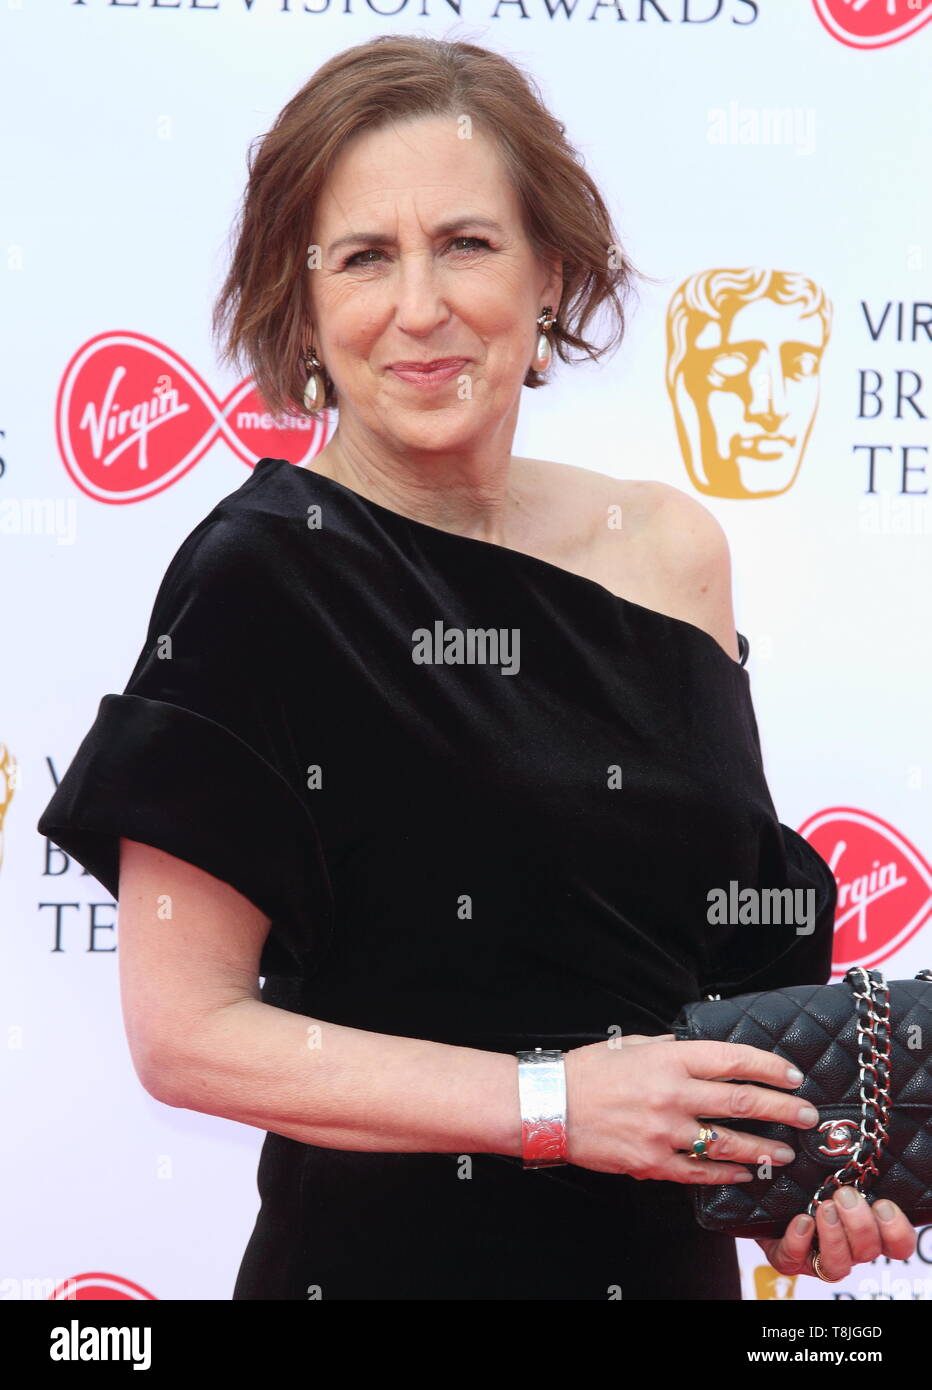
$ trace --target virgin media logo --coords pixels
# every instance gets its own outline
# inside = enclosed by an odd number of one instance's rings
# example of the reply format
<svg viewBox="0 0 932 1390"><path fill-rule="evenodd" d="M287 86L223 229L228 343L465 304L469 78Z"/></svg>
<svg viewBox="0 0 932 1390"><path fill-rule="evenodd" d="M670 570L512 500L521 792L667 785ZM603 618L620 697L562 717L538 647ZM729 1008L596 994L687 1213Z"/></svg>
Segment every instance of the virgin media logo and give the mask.
<svg viewBox="0 0 932 1390"><path fill-rule="evenodd" d="M932 0L813 0L818 17L831 34L845 44L859 48L879 48L899 41L914 33L932 17Z"/></svg>
<svg viewBox="0 0 932 1390"><path fill-rule="evenodd" d="M248 378L220 401L193 368L156 340L131 332L108 332L91 339L74 354L63 375L56 404L56 430L61 457L70 476L84 492L102 502L123 503L141 501L170 486L197 463L219 437L251 468L260 457L285 457L295 464L313 459L325 441L327 423L313 417L272 417Z"/></svg>
<svg viewBox="0 0 932 1390"><path fill-rule="evenodd" d="M799 830L830 867L838 884L832 973L840 975L853 964L876 965L907 943L932 915L932 869L918 849L888 823L867 812L851 808L830 808L810 818Z"/></svg>

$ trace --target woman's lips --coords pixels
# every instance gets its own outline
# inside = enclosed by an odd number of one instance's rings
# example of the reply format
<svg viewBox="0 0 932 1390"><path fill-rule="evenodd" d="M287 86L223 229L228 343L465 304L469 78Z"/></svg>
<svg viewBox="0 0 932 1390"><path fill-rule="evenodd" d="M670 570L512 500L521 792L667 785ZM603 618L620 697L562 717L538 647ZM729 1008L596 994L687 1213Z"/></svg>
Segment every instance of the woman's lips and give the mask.
<svg viewBox="0 0 932 1390"><path fill-rule="evenodd" d="M393 366L389 368L397 377L416 385L423 387L431 387L445 382L462 370L469 359L456 358L434 368L423 369L407 366Z"/></svg>

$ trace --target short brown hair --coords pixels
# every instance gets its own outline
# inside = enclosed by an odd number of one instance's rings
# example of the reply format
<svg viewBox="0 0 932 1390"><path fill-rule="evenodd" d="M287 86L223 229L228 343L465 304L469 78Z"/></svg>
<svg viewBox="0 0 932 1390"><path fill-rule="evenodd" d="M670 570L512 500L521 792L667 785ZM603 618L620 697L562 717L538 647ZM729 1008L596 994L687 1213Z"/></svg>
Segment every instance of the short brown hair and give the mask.
<svg viewBox="0 0 932 1390"><path fill-rule="evenodd" d="M563 292L550 335L555 354L569 363L571 347L596 360L620 344L625 330L624 297L641 275L625 257L603 199L578 154L564 137L565 126L548 112L533 79L500 54L465 42L384 34L338 54L322 65L281 111L270 130L252 142L247 162L249 177L234 231L235 243L229 270L213 312L213 327L222 362L248 368L264 401L272 413L307 414L302 398L307 371L302 362L312 316L305 262L308 230L322 187L344 143L364 130L375 130L394 121L437 115L469 116L497 145L522 207L526 235L538 257L563 256ZM600 347L583 335L603 304L614 321L613 331ZM546 380L531 367L523 384L534 389ZM326 376L325 406L339 405L332 382Z"/></svg>

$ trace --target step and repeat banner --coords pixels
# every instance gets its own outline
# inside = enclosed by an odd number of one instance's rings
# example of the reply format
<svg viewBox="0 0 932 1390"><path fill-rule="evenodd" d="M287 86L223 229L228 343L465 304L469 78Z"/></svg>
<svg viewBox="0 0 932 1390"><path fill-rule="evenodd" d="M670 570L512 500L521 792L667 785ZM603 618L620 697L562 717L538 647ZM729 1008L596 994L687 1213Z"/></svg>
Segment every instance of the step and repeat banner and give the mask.
<svg viewBox="0 0 932 1390"><path fill-rule="evenodd" d="M259 1130L157 1103L140 1086L129 1055L119 1001L116 906L105 890L34 827L106 692L121 692L138 655L158 581L181 539L264 456L313 459L336 424L272 418L252 385L217 366L209 315L227 266L228 239L246 178L247 148L325 59L381 33L468 40L503 53L531 74L602 190L629 257L644 274L620 351L598 364L557 365L546 389L524 392L513 451L631 478L662 480L700 499L723 524L731 545L737 625L750 641L748 668L770 786L780 818L814 843L838 879L835 968L863 962L900 979L932 965L930 652L932 333L932 140L923 107L932 74L932 4L919 0L370 0L9 0L0 13L4 71L0 464L4 673L0 719L0 899L6 1109L0 1298L227 1299L256 1214ZM775 1274L754 1242L739 1241L745 1300L932 1298L932 1227L910 1261L858 1265L839 1286Z"/></svg>

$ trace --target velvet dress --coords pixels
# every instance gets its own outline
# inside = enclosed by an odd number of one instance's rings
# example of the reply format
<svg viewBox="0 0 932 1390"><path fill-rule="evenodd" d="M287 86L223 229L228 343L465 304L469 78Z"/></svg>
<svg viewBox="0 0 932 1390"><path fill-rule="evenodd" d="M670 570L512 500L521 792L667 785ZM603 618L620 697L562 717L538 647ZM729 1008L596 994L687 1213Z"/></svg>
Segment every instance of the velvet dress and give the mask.
<svg viewBox="0 0 932 1390"><path fill-rule="evenodd" d="M190 532L171 560L155 598L146 639L123 694L108 693L37 825L117 898L120 835L156 846L233 885L272 920L260 963L265 1002L349 1027L507 1053L537 1046L570 1049L618 1033L664 1033L687 999L829 979L836 884L828 865L802 837L778 820L765 777L742 636L738 663L703 629L630 601L551 562L413 520L283 459L266 458ZM567 1166L526 1171L512 1155L334 1151L268 1132L258 1167L259 1213L231 1291L233 1299L740 1299L735 1241L695 1224L688 1186ZM709 924L708 893L734 880L742 887L814 889L816 928Z"/></svg>

